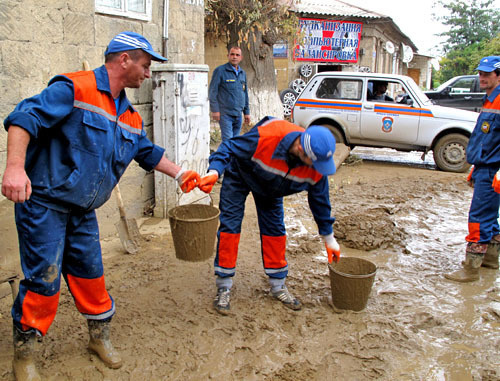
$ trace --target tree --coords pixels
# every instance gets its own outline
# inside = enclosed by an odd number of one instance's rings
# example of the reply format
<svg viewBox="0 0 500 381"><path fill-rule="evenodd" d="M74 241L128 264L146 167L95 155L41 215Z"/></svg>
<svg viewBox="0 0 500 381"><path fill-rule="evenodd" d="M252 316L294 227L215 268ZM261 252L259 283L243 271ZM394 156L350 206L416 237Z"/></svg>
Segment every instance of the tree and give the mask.
<svg viewBox="0 0 500 381"><path fill-rule="evenodd" d="M289 11L292 1L274 0L205 0L205 7L206 12L205 21L206 37L213 42L224 41L228 46L238 46L242 49L243 59L241 66L247 73L248 88L251 105L250 104L252 116L259 119L266 115L283 116L283 109L277 91L277 85L273 57L273 44L280 40L288 37L296 31L298 23L295 14Z"/></svg>
<svg viewBox="0 0 500 381"><path fill-rule="evenodd" d="M449 1L441 0L437 0L434 5L443 7L449 14L442 16L433 15L435 19L445 25L449 26L449 30L440 34L440 36L448 37L444 47L444 52L456 49L464 48L472 44L476 44L494 37L500 32L500 10L494 7L495 0L453 0Z"/></svg>
<svg viewBox="0 0 500 381"><path fill-rule="evenodd" d="M457 75L472 74L480 59L485 56L498 54L498 48L500 37L500 10L493 7L494 0L439 0L434 3L434 7L441 6L448 14L441 16L434 14L434 18L445 25L449 26L449 30L439 35L447 37L443 50L445 55L440 61L440 69L436 77L439 82L443 82Z"/></svg>

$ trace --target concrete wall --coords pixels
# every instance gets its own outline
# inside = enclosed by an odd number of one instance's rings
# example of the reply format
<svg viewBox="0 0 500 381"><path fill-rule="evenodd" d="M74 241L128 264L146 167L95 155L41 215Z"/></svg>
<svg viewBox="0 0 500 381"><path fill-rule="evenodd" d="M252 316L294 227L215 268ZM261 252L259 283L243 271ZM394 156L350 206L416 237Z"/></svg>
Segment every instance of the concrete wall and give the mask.
<svg viewBox="0 0 500 381"><path fill-rule="evenodd" d="M168 29L168 41L163 43L163 24L164 0L152 0L152 21L144 21L95 13L95 0L1 0L0 5L0 118L2 122L20 100L40 92L55 74L80 70L85 59L92 69L103 64L103 53L111 38L122 31L129 30L142 34L151 42L155 50L169 58L169 63L204 63L204 0L169 0ZM150 211L154 198L154 181L152 173L147 173L132 162L120 183L126 209L131 217L139 217ZM127 91L128 96L143 117L148 136L152 136L152 81L147 79L140 89ZM115 199L111 198L98 212L102 237L116 234L112 223L119 218ZM0 176L5 170L7 133L1 127L0 134ZM10 213L12 204L0 195L0 222L4 213ZM5 228L0 225L0 247L5 247L3 241L12 230L11 226ZM0 255L0 266L9 262L2 251Z"/></svg>

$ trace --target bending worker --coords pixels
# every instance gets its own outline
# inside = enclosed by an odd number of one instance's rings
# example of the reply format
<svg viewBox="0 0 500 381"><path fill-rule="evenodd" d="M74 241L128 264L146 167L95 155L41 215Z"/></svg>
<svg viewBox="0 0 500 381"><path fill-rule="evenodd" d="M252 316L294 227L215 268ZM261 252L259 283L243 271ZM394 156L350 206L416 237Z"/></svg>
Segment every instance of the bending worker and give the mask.
<svg viewBox="0 0 500 381"><path fill-rule="evenodd" d="M244 215L245 201L251 191L257 210L261 241L261 248L264 270L269 279L272 296L293 310L301 309L301 303L290 292L284 283L289 270L285 256L286 246L286 232L284 222L283 197L307 190L310 209L318 226L319 233L324 239L330 262L340 257L340 248L333 235L332 225L335 220L331 215L331 208L329 197L328 175L335 173L333 154L335 150L335 139L328 129L320 126L311 126L307 130L283 120L266 117L245 134L223 142L217 151L209 157L209 173L200 180L199 188L203 191L209 193L218 178L224 174L220 195L220 220L215 267L217 293L213 306L220 314L227 314L230 309L230 293L233 283L232 279L235 274L242 220Z"/></svg>
<svg viewBox="0 0 500 381"><path fill-rule="evenodd" d="M486 92L482 108L471 136L467 148L467 161L473 166L467 179L474 190L468 217L468 234L466 238L467 244L463 269L444 275L448 279L459 282L471 282L479 279L479 268L483 267L495 269L499 269L500 229L498 221L500 201L500 56L489 56L481 59L478 68L480 89Z"/></svg>
<svg viewBox="0 0 500 381"><path fill-rule="evenodd" d="M153 144L146 136L141 117L126 97L125 88L139 88L144 80L150 77L151 60L162 61L167 60L153 51L151 44L141 35L131 32L122 32L112 39L105 52L105 64L92 71L83 71L55 76L41 93L20 102L3 123L8 133L6 170L3 176L2 194L15 203L15 213L22 269L25 277L21 282L19 292L12 309L14 345L14 374L18 380L40 380L33 359L36 336L45 336L55 317L60 293L61 274L65 279L78 310L87 319L90 337L89 346L109 368L119 368L122 364L121 358L109 340L109 324L115 312L115 304L105 287L98 227L95 210L106 202L130 162L134 160L147 171L155 169L176 179L185 193L196 187L199 176L196 172L184 170L164 157L164 149Z"/></svg>

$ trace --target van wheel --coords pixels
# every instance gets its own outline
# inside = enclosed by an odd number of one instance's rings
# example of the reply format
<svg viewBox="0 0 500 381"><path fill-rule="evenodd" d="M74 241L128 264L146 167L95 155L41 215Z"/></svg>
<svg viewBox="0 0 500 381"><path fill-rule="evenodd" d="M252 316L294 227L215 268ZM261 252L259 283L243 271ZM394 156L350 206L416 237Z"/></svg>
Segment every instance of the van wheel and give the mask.
<svg viewBox="0 0 500 381"><path fill-rule="evenodd" d="M342 133L338 127L331 125L327 124L323 124L324 127L328 128L333 135L337 144L346 144Z"/></svg>
<svg viewBox="0 0 500 381"><path fill-rule="evenodd" d="M433 149L433 154L434 160L438 168L441 170L449 172L465 172L470 168L470 164L466 160L466 150L469 139L463 135L454 133L446 135L440 138Z"/></svg>

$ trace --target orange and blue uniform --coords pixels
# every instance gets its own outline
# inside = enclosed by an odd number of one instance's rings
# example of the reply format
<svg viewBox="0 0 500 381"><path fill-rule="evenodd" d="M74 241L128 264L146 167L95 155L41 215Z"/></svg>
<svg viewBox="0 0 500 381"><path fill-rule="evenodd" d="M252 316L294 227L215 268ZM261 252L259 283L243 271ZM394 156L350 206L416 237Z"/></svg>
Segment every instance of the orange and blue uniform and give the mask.
<svg viewBox="0 0 500 381"><path fill-rule="evenodd" d="M327 176L323 176L312 167L306 165L288 153L293 142L303 134L304 129L285 121L266 117L245 134L223 142L217 151L209 157L209 170L215 170L224 177L220 195L220 224L217 235L218 239L215 263L215 274L223 278L234 276L235 272L242 221L244 214L245 200L251 191L257 210L261 241L261 251L265 273L271 278L285 279L289 270L285 255L286 247L286 232L284 222L283 197L303 191L307 191L309 205L321 235L327 235L333 232L332 224L336 221L331 215L328 180Z"/></svg>
<svg viewBox="0 0 500 381"><path fill-rule="evenodd" d="M14 323L23 330L34 329L45 335L55 317L59 298L61 275L63 275L79 311L88 318L96 320L109 319L115 312L114 302L105 287L98 227L95 210L109 199L113 189L131 161L136 160L145 170L152 170L161 160L164 150L147 139L139 113L133 108L123 90L119 97L119 110L110 92L107 70L103 65L93 71L77 72L54 77L40 94L22 101L4 121L6 130L12 125L20 126L28 132L31 137L27 150L25 169L33 187L31 199L15 205L15 217L18 230L21 264L25 278L21 281L19 294L13 306L12 313Z"/></svg>
<svg viewBox="0 0 500 381"><path fill-rule="evenodd" d="M474 182L474 192L469 212L468 223L469 233L466 238L467 242L488 243L496 235L500 233L498 221L500 202L500 194L495 191L495 176L500 168L500 86L497 86L491 94L485 97L482 109L468 144L467 151L467 161L474 165L468 178Z"/></svg>

